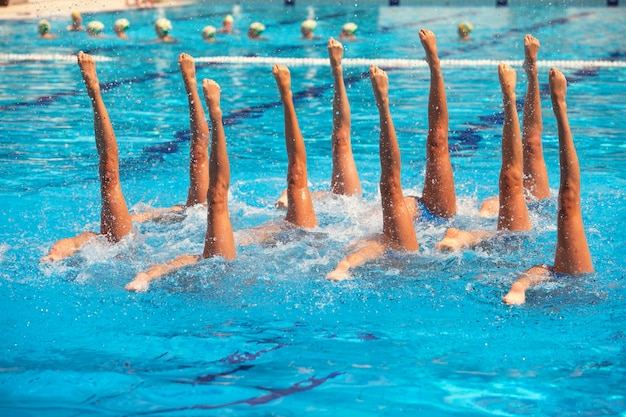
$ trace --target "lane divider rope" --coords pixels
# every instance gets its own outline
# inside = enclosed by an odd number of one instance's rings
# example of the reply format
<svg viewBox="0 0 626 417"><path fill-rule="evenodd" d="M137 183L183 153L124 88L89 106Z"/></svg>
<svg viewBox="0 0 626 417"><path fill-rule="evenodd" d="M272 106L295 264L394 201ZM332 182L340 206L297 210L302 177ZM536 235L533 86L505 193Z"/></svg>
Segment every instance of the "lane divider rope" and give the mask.
<svg viewBox="0 0 626 417"><path fill-rule="evenodd" d="M212 57L194 57L195 62L223 64L268 65L279 64L290 66L329 66L329 58L302 58L280 57L255 57L233 56L214 56ZM344 58L341 64L345 66L358 66L367 67L372 64L380 67L395 68L427 67L426 61L422 59L392 59ZM626 68L626 61L588 60L538 60L536 66L545 67L570 68L601 67L611 67ZM440 59L441 67L489 67L504 63L514 66L522 66L523 60L460 59L459 59ZM50 54L0 54L0 62L58 61L68 61L76 62L76 55ZM104 62L116 61L114 57L94 56L94 60Z"/></svg>
<svg viewBox="0 0 626 417"><path fill-rule="evenodd" d="M277 63L289 66L329 66L329 58L291 58L269 57L216 56L214 57L202 57L194 58L196 62L228 64L241 64L272 65ZM428 67L427 61L420 59L379 59L357 58L343 58L341 64L345 66L363 66L376 65L382 67L404 68L421 67ZM536 65L544 67L574 68L595 67L626 67L626 61L577 60L550 60L548 61L538 61ZM440 59L441 67L485 67L496 66L501 63L505 63L515 67L523 65L523 60L499 60L453 59Z"/></svg>
<svg viewBox="0 0 626 417"><path fill-rule="evenodd" d="M0 54L0 62L8 62L51 61L72 61L72 63L76 63L77 60L76 55L58 54ZM115 59L113 58L103 56L99 56L92 56L94 60L102 62L109 61L115 61Z"/></svg>

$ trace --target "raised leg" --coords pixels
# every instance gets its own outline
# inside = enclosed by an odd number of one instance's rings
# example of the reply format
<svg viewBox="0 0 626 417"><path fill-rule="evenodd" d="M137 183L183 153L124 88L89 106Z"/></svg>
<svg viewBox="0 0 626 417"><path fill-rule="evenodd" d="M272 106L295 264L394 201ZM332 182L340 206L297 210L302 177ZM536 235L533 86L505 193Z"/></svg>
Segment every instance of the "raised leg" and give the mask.
<svg viewBox="0 0 626 417"><path fill-rule="evenodd" d="M96 144L100 160L99 171L101 186L102 205L101 216L101 234L105 235L109 241L116 242L120 240L132 230L132 221L121 188L118 161L118 150L115 135L104 103L101 95L95 67L95 63L92 57L79 51L78 62L86 88L91 101L94 113L94 127Z"/></svg>
<svg viewBox="0 0 626 417"><path fill-rule="evenodd" d="M400 174L401 170L401 156L390 111L388 93L389 87L387 74L379 68L372 65L370 69L370 78L380 118L380 135L379 139L381 171L380 184L381 199L383 214L383 242L391 248L412 251L418 250L418 243L411 216L404 203Z"/></svg>
<svg viewBox="0 0 626 417"><path fill-rule="evenodd" d="M557 122L560 153L560 175L559 204L557 222L557 242L553 272L563 274L580 274L593 272L593 266L590 253L585 234L580 205L580 170L567 115L566 97L567 81L561 72L552 67L549 76L550 90L553 109ZM526 290L530 287L538 284L550 278L550 269L544 266L536 266L525 272L513 285L503 300L506 304L521 304L525 302Z"/></svg>
<svg viewBox="0 0 626 417"><path fill-rule="evenodd" d="M425 182L422 195L422 201L429 211L438 216L445 218L450 218L456 214L456 199L453 176L448 145L448 113L444 81L440 66L440 62L437 52L436 38L434 33L428 30L422 29L419 34L422 45L426 53L426 60L430 69L430 88L428 110L428 121L429 125L426 148L426 167Z"/></svg>
<svg viewBox="0 0 626 417"><path fill-rule="evenodd" d="M552 68L549 75L550 90L553 109L557 122L560 153L560 185L558 201L557 236L557 242L554 266L554 271L558 273L577 274L592 272L593 266L584 228L580 203L580 169L567 115L566 95L567 81L561 72Z"/></svg>
<svg viewBox="0 0 626 417"><path fill-rule="evenodd" d="M206 202L209 183L208 154L209 128L199 95L197 89L197 83L195 73L195 66L193 58L189 54L181 53L178 60L188 100L190 123L191 138L190 147L190 164L189 168L190 182L186 206L191 206Z"/></svg>
<svg viewBox="0 0 626 417"><path fill-rule="evenodd" d="M286 220L296 226L306 228L312 228L317 225L317 221L308 187L306 153L304 142L299 126L292 97L290 72L287 67L277 64L273 68L273 74L277 84L284 110L285 138L288 157L287 190L288 205L287 209Z"/></svg>
<svg viewBox="0 0 626 417"><path fill-rule="evenodd" d="M210 156L209 163L209 186L207 199L208 205L208 215L207 230L203 255L204 258L220 256L228 260L236 259L236 251L228 207L228 193L230 181L230 170L222 119L222 113L220 105L220 87L215 81L206 79L203 82L203 92L208 109L212 127Z"/></svg>
<svg viewBox="0 0 626 417"><path fill-rule="evenodd" d="M514 70L506 64L500 64L498 68L504 107L504 122L502 136L502 165L499 180L499 200L500 204L498 218L498 230L531 230L531 225L523 190L523 156L518 115L516 107L516 97L515 93L516 75Z"/></svg>
<svg viewBox="0 0 626 417"><path fill-rule="evenodd" d="M524 37L524 45L525 57L523 66L526 73L528 82L523 114L523 126L522 131L524 188L528 194L539 200L549 197L550 193L547 171L542 148L542 116L537 64L537 56L540 42L529 34Z"/></svg>
<svg viewBox="0 0 626 417"><path fill-rule="evenodd" d="M331 69L334 80L333 113L332 146L332 167L331 190L334 194L361 195L361 187L358 173L352 151L350 133L351 129L350 108L345 86L341 61L343 56L343 45L331 37L328 42L328 51Z"/></svg>

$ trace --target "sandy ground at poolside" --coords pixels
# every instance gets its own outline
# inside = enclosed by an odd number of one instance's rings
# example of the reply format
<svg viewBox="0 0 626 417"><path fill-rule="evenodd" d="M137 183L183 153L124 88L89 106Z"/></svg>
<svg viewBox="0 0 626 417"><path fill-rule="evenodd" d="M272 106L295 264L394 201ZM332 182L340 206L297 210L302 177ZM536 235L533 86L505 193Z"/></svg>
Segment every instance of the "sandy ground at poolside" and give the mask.
<svg viewBox="0 0 626 417"><path fill-rule="evenodd" d="M90 13L108 11L114 11L132 9L136 8L135 4L135 0L31 0L26 1L22 0L12 0L9 6L0 6L0 20L46 19L57 16L69 16L73 10L77 10L83 13ZM173 7L180 6L194 2L194 0L154 0L154 7ZM131 5L127 5L127 1Z"/></svg>

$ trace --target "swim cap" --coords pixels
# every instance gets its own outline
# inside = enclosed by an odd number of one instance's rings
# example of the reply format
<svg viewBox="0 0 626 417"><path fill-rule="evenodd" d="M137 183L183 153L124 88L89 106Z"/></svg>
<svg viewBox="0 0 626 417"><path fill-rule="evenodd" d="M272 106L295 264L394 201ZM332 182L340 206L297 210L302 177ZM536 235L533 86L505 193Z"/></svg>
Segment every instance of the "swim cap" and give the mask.
<svg viewBox="0 0 626 417"><path fill-rule="evenodd" d="M120 32L124 32L130 28L130 24L128 20L124 18L119 18L121 19L116 20L114 24L114 28L115 30Z"/></svg>
<svg viewBox="0 0 626 417"><path fill-rule="evenodd" d="M473 31L473 27L471 23L467 22L463 22L459 24L458 29L462 31L466 34L468 34L472 32Z"/></svg>
<svg viewBox="0 0 626 417"><path fill-rule="evenodd" d="M249 30L255 33L257 36L261 34L265 31L265 27L262 23L258 22L254 22L249 26Z"/></svg>
<svg viewBox="0 0 626 417"><path fill-rule="evenodd" d="M78 11L72 11L71 16L72 19L77 19L81 17L81 13Z"/></svg>
<svg viewBox="0 0 626 417"><path fill-rule="evenodd" d="M356 31L358 27L355 23L351 22L344 24L342 28L342 31L348 34L353 35Z"/></svg>
<svg viewBox="0 0 626 417"><path fill-rule="evenodd" d="M234 22L234 19L232 15L228 14L223 18L223 22L227 22L232 23Z"/></svg>
<svg viewBox="0 0 626 417"><path fill-rule="evenodd" d="M50 23L46 20L41 20L38 25L38 31L40 34L44 34L49 32L50 28Z"/></svg>
<svg viewBox="0 0 626 417"><path fill-rule="evenodd" d="M311 32L315 29L317 24L315 20L311 19L306 19L308 20L303 21L301 25L301 28L307 30Z"/></svg>
<svg viewBox="0 0 626 417"><path fill-rule="evenodd" d="M168 19L164 18L159 18L155 23L155 28L159 36L167 36L172 28L172 24L171 23Z"/></svg>
<svg viewBox="0 0 626 417"><path fill-rule="evenodd" d="M203 31L202 32L202 37L207 40L212 38L215 36L216 32L216 28L213 26L209 26L211 25L204 27Z"/></svg>
<svg viewBox="0 0 626 417"><path fill-rule="evenodd" d="M98 21L93 21L89 22L86 29L88 34L92 36L96 36L100 34L101 34L104 29L104 25L102 22Z"/></svg>

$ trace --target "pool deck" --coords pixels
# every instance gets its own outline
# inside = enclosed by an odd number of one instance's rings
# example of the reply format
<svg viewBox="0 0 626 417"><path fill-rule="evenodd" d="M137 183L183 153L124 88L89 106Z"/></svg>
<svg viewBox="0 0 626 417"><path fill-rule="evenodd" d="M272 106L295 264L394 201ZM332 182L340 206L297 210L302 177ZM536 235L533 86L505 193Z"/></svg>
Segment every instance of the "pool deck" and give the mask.
<svg viewBox="0 0 626 417"><path fill-rule="evenodd" d="M83 13L88 13L118 11L123 10L136 9L135 0L33 0L11 0L8 6L0 6L0 20L29 20L46 19L57 16L69 16L73 10L77 10ZM195 2L194 0L154 0L154 8L175 7ZM127 6L128 1L131 6Z"/></svg>

